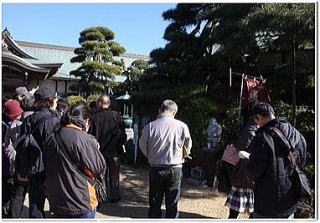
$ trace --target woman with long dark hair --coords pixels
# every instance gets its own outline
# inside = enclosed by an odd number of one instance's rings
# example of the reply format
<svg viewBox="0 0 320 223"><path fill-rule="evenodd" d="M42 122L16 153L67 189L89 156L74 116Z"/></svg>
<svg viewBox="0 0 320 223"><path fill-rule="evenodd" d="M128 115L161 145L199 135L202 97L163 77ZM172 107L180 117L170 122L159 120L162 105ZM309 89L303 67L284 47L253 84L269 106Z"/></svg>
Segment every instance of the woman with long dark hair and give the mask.
<svg viewBox="0 0 320 223"><path fill-rule="evenodd" d="M61 119L61 125L60 129L50 136L46 143L47 150L45 154L46 162L46 179L48 198L50 206L50 210L54 213L57 218L94 218L98 203L94 187L83 175L84 174L92 178L99 177L104 171L106 167L105 161L99 150L99 144L93 135L87 134L89 126L89 121L92 117L88 106L82 102L80 102L68 108ZM83 172L80 175L79 171Z"/></svg>

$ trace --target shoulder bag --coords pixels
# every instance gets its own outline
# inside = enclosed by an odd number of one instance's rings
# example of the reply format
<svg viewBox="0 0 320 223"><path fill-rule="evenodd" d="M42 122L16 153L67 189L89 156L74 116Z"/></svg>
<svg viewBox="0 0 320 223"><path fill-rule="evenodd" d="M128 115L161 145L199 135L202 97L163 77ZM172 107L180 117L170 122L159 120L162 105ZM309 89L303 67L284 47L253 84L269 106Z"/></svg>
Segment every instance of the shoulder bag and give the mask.
<svg viewBox="0 0 320 223"><path fill-rule="evenodd" d="M92 178L87 175L80 170L81 164L79 163L76 164L72 162L68 155L68 154L65 149L66 148L64 143L62 141L59 133L57 131L57 137L54 137L56 140L58 144L59 151L66 161L70 163L80 175L81 176L91 184L95 189L97 199L99 203L104 203L107 199L107 193L101 181L97 178L96 177L92 179Z"/></svg>

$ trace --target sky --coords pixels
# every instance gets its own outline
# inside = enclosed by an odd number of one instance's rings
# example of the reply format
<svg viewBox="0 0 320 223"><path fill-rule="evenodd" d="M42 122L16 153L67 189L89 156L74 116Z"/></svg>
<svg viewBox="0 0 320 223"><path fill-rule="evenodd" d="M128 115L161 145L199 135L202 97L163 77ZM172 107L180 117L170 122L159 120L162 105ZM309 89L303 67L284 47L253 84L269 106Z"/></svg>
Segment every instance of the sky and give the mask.
<svg viewBox="0 0 320 223"><path fill-rule="evenodd" d="M80 46L78 40L80 32L86 28L94 26L105 26L112 30L115 34L115 41L119 43L125 48L127 53L147 55L154 49L165 46L166 42L163 38L164 31L170 22L163 20L162 13L169 9L175 8L176 4L172 3L95 3L70 3L66 4L60 3L2 3L2 29L7 28L13 39L23 41L65 46L76 47Z"/></svg>

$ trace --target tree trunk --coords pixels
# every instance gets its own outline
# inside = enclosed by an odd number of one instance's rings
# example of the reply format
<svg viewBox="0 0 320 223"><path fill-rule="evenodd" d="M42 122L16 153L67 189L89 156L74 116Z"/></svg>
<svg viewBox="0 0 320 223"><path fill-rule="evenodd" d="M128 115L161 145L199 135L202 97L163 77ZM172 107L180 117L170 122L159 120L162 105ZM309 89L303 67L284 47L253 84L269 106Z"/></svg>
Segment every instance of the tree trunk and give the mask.
<svg viewBox="0 0 320 223"><path fill-rule="evenodd" d="M293 112L293 124L295 127L296 121L296 44L296 37L294 33L293 38L293 50L292 48L293 54L293 64L292 85L292 94Z"/></svg>

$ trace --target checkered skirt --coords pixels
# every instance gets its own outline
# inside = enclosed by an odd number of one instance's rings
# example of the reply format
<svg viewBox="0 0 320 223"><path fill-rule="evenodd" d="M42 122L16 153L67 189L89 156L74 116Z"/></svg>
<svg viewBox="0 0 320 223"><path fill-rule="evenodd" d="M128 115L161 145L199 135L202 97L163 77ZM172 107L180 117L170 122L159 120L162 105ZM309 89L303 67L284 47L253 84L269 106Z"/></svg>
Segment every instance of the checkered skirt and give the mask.
<svg viewBox="0 0 320 223"><path fill-rule="evenodd" d="M228 195L225 205L226 206L233 210L240 212L247 212L252 213L254 210L254 194L253 189L247 188L239 188L232 186L231 190Z"/></svg>

